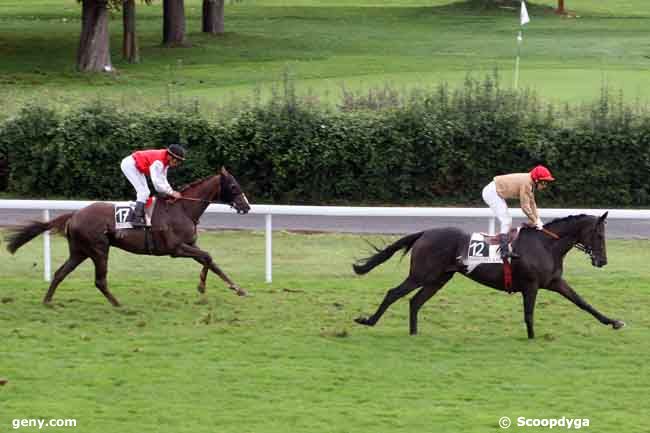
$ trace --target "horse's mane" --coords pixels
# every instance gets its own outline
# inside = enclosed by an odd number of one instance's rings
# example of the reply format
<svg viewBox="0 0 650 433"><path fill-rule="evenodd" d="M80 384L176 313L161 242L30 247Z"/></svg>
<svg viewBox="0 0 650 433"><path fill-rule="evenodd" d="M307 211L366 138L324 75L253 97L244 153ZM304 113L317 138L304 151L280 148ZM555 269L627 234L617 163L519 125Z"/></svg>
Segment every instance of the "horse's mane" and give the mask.
<svg viewBox="0 0 650 433"><path fill-rule="evenodd" d="M585 214L584 214L581 214L577 215L570 215L566 217L558 218L557 218L546 224L544 225L547 226L551 226L562 223L569 222L573 222L584 218L590 216Z"/></svg>
<svg viewBox="0 0 650 433"><path fill-rule="evenodd" d="M194 181L179 188L179 192L184 192L189 189L192 188L197 185L204 182L213 177L218 175L211 175Z"/></svg>

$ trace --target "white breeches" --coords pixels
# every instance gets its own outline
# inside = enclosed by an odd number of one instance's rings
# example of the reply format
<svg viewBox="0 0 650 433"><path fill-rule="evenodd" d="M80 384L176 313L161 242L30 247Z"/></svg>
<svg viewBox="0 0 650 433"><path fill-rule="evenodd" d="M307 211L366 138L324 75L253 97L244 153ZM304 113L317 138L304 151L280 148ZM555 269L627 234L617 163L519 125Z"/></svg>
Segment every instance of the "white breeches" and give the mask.
<svg viewBox="0 0 650 433"><path fill-rule="evenodd" d="M136 190L137 197L136 201L146 203L150 194L150 192L145 175L140 172L137 168L134 160L132 156L126 156L121 163L121 169L126 177Z"/></svg>
<svg viewBox="0 0 650 433"><path fill-rule="evenodd" d="M485 202L491 209L500 222L500 233L507 234L512 226L512 218L510 215L506 201L497 194L495 182L493 181L484 187L482 194L483 199Z"/></svg>

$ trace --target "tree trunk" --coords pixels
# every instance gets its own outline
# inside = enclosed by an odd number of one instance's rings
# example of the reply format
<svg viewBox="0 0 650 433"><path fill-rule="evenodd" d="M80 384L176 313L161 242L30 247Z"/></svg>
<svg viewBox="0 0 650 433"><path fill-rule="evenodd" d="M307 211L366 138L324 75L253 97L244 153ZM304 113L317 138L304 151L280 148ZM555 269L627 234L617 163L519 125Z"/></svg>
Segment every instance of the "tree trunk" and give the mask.
<svg viewBox="0 0 650 433"><path fill-rule="evenodd" d="M123 0L123 46L122 48L123 58L130 63L139 63L139 50L136 32L136 11L135 0Z"/></svg>
<svg viewBox="0 0 650 433"><path fill-rule="evenodd" d="M224 6L225 0L203 0L203 11L202 30L204 33L217 34L224 34Z"/></svg>
<svg viewBox="0 0 650 433"><path fill-rule="evenodd" d="M82 28L77 56L77 67L79 71L86 72L112 72L112 67L110 55L109 34L109 16L107 4L107 0L82 0Z"/></svg>
<svg viewBox="0 0 650 433"><path fill-rule="evenodd" d="M564 0L558 0L558 6L556 12L556 13L561 14L562 14L566 13L565 9Z"/></svg>
<svg viewBox="0 0 650 433"><path fill-rule="evenodd" d="M185 25L184 0L163 0L163 44L170 47L177 46L182 46L186 45L185 34Z"/></svg>

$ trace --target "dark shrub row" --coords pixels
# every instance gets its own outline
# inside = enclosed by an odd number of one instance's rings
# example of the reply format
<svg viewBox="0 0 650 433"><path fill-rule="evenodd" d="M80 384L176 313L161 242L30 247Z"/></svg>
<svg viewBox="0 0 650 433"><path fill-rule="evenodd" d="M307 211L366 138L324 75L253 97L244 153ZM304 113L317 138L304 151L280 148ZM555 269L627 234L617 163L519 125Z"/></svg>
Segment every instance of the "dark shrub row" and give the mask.
<svg viewBox="0 0 650 433"><path fill-rule="evenodd" d="M297 102L295 97L248 108L225 120L209 121L192 111L149 113L126 112L99 103L65 114L30 105L0 126L0 188L17 197L60 197L96 199L127 199L134 195L119 169L119 160L137 148L161 147L174 141L186 144L191 155L184 166L169 176L173 184L179 185L214 172L223 164L236 175L253 201L272 203L352 203L413 204L479 204L482 186L498 173L527 171L538 163L547 163L559 181L539 201L545 206L650 206L650 117L611 102L605 94L594 106L560 112L538 102L533 96L502 91L492 79L480 83L468 81L462 90L451 92L444 86L388 108L370 110L357 106L353 109L325 110Z"/></svg>

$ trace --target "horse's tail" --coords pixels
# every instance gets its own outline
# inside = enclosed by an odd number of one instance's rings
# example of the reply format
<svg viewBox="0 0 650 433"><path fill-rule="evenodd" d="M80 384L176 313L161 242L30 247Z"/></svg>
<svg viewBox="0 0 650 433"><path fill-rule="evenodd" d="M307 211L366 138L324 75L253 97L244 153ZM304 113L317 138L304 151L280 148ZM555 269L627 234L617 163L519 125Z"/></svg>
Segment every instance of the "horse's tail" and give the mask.
<svg viewBox="0 0 650 433"><path fill-rule="evenodd" d="M74 213L73 212L64 214L48 222L43 222L35 221L25 226L13 230L7 235L6 239L8 243L7 249L12 255L22 246L47 230L52 230L54 234L64 231L67 223Z"/></svg>
<svg viewBox="0 0 650 433"><path fill-rule="evenodd" d="M412 247L415 242L422 236L423 232L417 232L403 237L390 245L383 249L377 249L377 253L372 256L358 260L353 266L354 272L359 275L362 275L367 273L377 266L388 260L398 251L404 249L404 255L406 255Z"/></svg>

